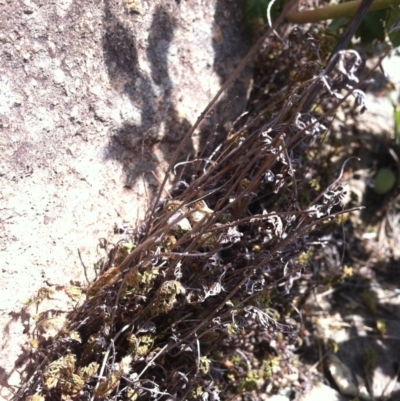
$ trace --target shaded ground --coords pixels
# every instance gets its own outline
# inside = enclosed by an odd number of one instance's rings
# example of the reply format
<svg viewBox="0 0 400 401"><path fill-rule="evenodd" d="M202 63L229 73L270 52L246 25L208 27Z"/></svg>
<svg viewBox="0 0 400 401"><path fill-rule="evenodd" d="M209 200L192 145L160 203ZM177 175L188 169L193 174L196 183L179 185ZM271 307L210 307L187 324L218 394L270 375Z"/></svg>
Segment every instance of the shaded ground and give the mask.
<svg viewBox="0 0 400 401"><path fill-rule="evenodd" d="M354 213L341 226L324 233L321 239L324 244L315 261L314 272L324 284L311 293L304 309L304 316L308 329L312 330L312 339L303 349L302 356L314 369L329 377L323 359L334 350L351 371L363 379L370 391L372 400L398 400L400 395L399 376L400 356L398 352L400 311L398 298L400 257L399 234L399 190L398 181L392 190L383 195L376 194L372 188L376 172L382 167L392 169L398 175L398 161L399 149L393 138L393 115L387 93L396 101L399 94L399 79L395 72L398 67L398 59L393 57L384 61L383 66L388 80L378 70L374 75L373 86L368 85L367 106L369 110L364 114L341 120L340 116L324 149L329 153L324 155L326 169L338 171L344 161L352 155L360 159L351 159L346 166L345 180L348 185L347 205L365 207L360 212Z"/></svg>

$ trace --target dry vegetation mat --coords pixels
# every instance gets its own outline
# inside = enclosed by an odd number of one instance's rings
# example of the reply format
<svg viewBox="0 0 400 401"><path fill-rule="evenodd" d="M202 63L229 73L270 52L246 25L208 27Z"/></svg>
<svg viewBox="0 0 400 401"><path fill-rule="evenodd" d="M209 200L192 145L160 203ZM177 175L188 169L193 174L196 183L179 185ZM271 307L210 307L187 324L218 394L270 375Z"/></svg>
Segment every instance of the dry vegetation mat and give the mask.
<svg viewBox="0 0 400 401"><path fill-rule="evenodd" d="M314 32L294 30L285 32L282 39L270 32L259 41L254 90L249 100L248 111L235 121L226 140L213 148L204 149L194 160L173 161L166 176L176 178L174 191L168 197L162 188L144 224L114 246L99 266L98 278L85 289L74 288L83 293L82 298L68 315L63 328L53 337L44 336L45 317L39 316L33 339L35 347L25 382L15 399L46 400L226 400L247 394L272 393L285 383L302 394L310 383L294 362L302 330L301 314L295 301L299 294L296 282L311 277L308 264L308 253L312 247L318 248L320 232L344 212L341 202L346 193L342 180L343 169L321 178L316 161L340 103L351 102L360 112L364 108L359 76L364 70L363 60L355 50L344 50L334 54L336 68L328 75L324 69L333 49L331 38ZM213 143L213 131L208 142ZM207 118L208 109L201 119Z"/></svg>

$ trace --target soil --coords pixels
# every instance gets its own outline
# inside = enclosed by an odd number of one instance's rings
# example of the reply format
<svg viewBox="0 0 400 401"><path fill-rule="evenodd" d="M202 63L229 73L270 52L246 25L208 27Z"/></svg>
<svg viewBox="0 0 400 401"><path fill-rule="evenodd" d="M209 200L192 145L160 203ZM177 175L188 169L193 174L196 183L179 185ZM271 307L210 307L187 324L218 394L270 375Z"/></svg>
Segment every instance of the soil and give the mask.
<svg viewBox="0 0 400 401"><path fill-rule="evenodd" d="M115 226L136 225L141 221L163 177L164 170L180 140L249 49L252 41L243 21L242 2L238 0L199 1L147 0L128 1L116 0L92 1L0 0L0 152L0 258L1 262L0 315L1 339L0 397L8 400L20 380L19 372L31 349L28 336L32 318L23 307L23 301L34 297L39 289L86 282L95 276L93 265L104 253L98 240L116 241ZM213 140L223 141L226 126L244 110L252 72L248 68L238 79L185 148L184 160L206 146L210 132ZM50 304L67 307L65 300L53 295Z"/></svg>

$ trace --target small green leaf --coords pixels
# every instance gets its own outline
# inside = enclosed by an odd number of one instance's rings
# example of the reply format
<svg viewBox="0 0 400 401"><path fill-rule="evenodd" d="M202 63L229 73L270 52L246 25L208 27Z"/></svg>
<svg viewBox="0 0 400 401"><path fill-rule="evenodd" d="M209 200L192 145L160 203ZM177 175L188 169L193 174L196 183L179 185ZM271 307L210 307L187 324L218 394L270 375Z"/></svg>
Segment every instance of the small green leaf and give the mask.
<svg viewBox="0 0 400 401"><path fill-rule="evenodd" d="M267 8L271 0L247 0L245 7L245 18L248 25L252 27L255 21L260 20L260 19L264 21L264 24L267 20ZM276 0L271 9L271 19L274 18L280 5L282 0Z"/></svg>
<svg viewBox="0 0 400 401"><path fill-rule="evenodd" d="M361 24L356 33L356 37L361 39L362 44L370 43L374 40L384 41L385 37L385 30L386 10L380 10L368 13Z"/></svg>
<svg viewBox="0 0 400 401"><path fill-rule="evenodd" d="M400 108L396 101L394 101L392 97L388 92L387 96L393 108L394 131L395 144L400 146Z"/></svg>
<svg viewBox="0 0 400 401"><path fill-rule="evenodd" d="M346 26L349 21L349 18L345 17L341 17L336 19L335 19L328 25L327 30L331 32L335 32L339 30L341 28L345 26Z"/></svg>
<svg viewBox="0 0 400 401"><path fill-rule="evenodd" d="M396 145L400 145L400 108L395 105L394 108L394 127L395 143Z"/></svg>
<svg viewBox="0 0 400 401"><path fill-rule="evenodd" d="M378 172L375 178L374 190L377 194L382 195L386 194L387 193L392 189L396 182L396 176L393 171L387 168L381 168Z"/></svg>
<svg viewBox="0 0 400 401"><path fill-rule="evenodd" d="M386 27L388 32L388 36L391 43L394 48L400 46L400 29L395 29L397 28L393 25L399 23L400 15L400 7L396 7L389 10L388 10L386 23Z"/></svg>

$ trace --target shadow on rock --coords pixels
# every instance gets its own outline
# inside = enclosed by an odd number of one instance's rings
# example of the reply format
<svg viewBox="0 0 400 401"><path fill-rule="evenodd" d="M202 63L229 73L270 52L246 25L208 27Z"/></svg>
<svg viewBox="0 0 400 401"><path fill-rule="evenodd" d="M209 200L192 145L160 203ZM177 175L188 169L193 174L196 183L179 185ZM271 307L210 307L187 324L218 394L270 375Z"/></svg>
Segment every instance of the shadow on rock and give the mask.
<svg viewBox="0 0 400 401"><path fill-rule="evenodd" d="M117 160L122 164L125 176L125 186L132 189L140 179L144 178L146 182L153 190L153 196L159 184L154 179L154 174L157 170L165 169L181 140L191 127L189 121L180 117L173 97L173 84L168 66L168 52L176 30L178 21L177 16L171 14L165 5L159 5L154 10L148 36L148 44L146 55L149 62L150 74L146 75L139 67L138 58L137 41L133 32L113 14L108 2L106 2L104 18L105 31L103 37L103 46L104 56L111 84L125 95L138 111L138 116L136 120L129 118L113 132L105 152L105 158ZM213 46L215 50L214 69L223 83L245 55L250 47L250 39L245 37L244 24L239 24L235 21L243 18L243 11L240 3L233 5L226 0L217 1L214 19L214 37ZM243 112L246 101L246 93L249 82L249 69L243 78L229 88L226 94L216 106L211 116L207 116L200 129L199 153L208 154L225 139L228 132L224 122L231 121ZM195 157L196 153L193 141L189 140L183 148L177 162Z"/></svg>
<svg viewBox="0 0 400 401"><path fill-rule="evenodd" d="M129 188L135 185L138 178L145 177L146 181L151 184L152 180L149 172L155 172L159 164L159 160L168 158L176 144L190 127L188 120L180 121L171 99L172 83L169 76L167 55L176 24L175 20L161 6L157 7L153 15L152 23L149 33L149 46L146 52L150 65L151 77L146 76L139 68L138 62L136 38L129 28L125 27L112 13L110 9L106 4L105 20L106 30L103 37L103 46L106 63L111 83L118 88L123 83L122 91L127 98L140 112L139 123L129 120L115 130L106 149L106 158L118 160L122 164L125 174L125 186ZM193 153L193 149L190 143L185 150L187 155ZM156 158L154 154L156 145L161 155Z"/></svg>

